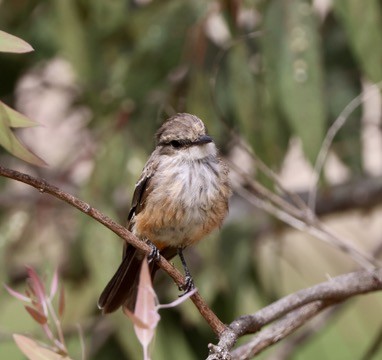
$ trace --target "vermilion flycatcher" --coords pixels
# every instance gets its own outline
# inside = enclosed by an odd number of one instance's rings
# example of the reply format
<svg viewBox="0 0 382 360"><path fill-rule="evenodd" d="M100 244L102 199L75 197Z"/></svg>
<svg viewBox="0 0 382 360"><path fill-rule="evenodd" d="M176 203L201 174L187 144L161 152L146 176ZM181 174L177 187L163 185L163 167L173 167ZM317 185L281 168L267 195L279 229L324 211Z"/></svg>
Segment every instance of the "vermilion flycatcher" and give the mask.
<svg viewBox="0 0 382 360"><path fill-rule="evenodd" d="M213 230L221 225L228 211L228 200L231 194L227 167L217 154L217 149L211 137L206 134L205 126L199 118L193 115L182 113L170 118L161 126L156 135L157 145L145 166L141 176L136 185L131 208L128 217L128 229L139 238L154 245L166 259L171 259L178 252L185 268L188 285L186 291L193 287L192 279L185 264L182 251L186 247L196 243ZM122 262L117 271L100 296L98 306L105 314L114 311L121 306L127 307L130 311L134 310L136 300L140 268L145 254L125 243ZM152 278L158 268L153 260L150 265Z"/></svg>

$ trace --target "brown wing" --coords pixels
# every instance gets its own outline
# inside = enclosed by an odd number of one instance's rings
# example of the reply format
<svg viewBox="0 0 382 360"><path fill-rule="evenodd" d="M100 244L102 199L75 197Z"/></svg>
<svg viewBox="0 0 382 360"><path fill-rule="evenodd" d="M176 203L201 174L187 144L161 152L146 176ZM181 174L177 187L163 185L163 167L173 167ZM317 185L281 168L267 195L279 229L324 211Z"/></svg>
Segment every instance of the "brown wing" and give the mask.
<svg viewBox="0 0 382 360"><path fill-rule="evenodd" d="M133 196L131 208L128 215L128 228L133 217L141 211L144 206L145 199L147 198L147 189L151 175L152 174L148 174L143 177L137 182Z"/></svg>
<svg viewBox="0 0 382 360"><path fill-rule="evenodd" d="M149 191L149 184L154 172L154 165L150 158L142 172L142 174L140 178L136 184L133 196L131 207L128 216L127 221L128 219L127 227L131 232L132 226L134 222L134 217L143 209L145 205L145 201L148 195ZM128 245L125 241L123 251L123 258L124 258Z"/></svg>

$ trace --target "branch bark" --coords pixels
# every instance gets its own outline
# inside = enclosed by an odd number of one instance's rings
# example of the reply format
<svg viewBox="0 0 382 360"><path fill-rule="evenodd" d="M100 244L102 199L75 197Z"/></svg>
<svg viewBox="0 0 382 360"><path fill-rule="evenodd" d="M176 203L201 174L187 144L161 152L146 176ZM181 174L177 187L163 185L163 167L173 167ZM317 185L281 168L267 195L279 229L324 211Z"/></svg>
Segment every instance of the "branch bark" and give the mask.
<svg viewBox="0 0 382 360"><path fill-rule="evenodd" d="M55 197L60 200L65 202L91 217L112 231L125 241L148 255L151 250L150 246L140 240L124 227L113 220L95 208L92 207L87 203L53 185L47 183L44 179L36 178L24 173L9 169L0 166L0 176L5 177L22 182L37 189L42 193L47 193ZM197 291L195 294L190 297L200 313L203 316L214 332L218 336L225 331L226 327L208 306ZM161 256L158 262L158 266L166 272L174 281L179 287L184 285L184 277L177 269Z"/></svg>
<svg viewBox="0 0 382 360"><path fill-rule="evenodd" d="M357 209L370 209L378 205L382 204L382 177L368 177L347 183L328 187L318 192L316 200L315 215L321 216L338 212L342 212ZM307 203L308 203L309 192L299 193L300 198ZM291 199L287 198L291 203Z"/></svg>
<svg viewBox="0 0 382 360"><path fill-rule="evenodd" d="M211 354L207 360L228 359L247 359L257 354L271 345L281 340L299 328L311 318L329 306L342 302L354 296L380 290L382 289L382 269L380 268L373 271L361 270L336 277L330 280L292 294L285 297L265 307L254 314L240 317L231 323L221 337L217 346L210 345ZM260 331L265 326L277 320L280 320L272 326L268 328L255 337L248 343L240 347L231 353L230 352L239 337Z"/></svg>

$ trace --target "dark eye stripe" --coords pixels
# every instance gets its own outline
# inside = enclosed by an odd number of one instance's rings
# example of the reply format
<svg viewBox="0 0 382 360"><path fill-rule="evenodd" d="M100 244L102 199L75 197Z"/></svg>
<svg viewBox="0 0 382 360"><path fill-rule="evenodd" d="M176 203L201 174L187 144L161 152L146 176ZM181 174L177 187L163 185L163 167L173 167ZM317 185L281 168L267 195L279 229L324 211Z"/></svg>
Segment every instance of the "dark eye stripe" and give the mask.
<svg viewBox="0 0 382 360"><path fill-rule="evenodd" d="M177 148L179 148L185 145L183 144L179 141L175 140L174 140L169 143L172 147Z"/></svg>
<svg viewBox="0 0 382 360"><path fill-rule="evenodd" d="M197 141L193 142L189 140L182 139L180 140L175 140L163 142L161 142L157 145L168 146L170 146L176 149L190 146L194 145L198 145L201 143L205 143Z"/></svg>

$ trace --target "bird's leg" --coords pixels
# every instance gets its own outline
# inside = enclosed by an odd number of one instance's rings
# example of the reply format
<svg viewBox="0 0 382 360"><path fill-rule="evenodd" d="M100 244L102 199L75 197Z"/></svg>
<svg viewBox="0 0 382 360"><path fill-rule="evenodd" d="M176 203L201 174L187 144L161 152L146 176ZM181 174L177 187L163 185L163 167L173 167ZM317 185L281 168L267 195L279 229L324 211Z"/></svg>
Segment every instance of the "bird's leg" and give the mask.
<svg viewBox="0 0 382 360"><path fill-rule="evenodd" d="M177 250L179 256L185 273L185 284L179 289L182 290L183 290L185 294L189 292L194 289L194 282L187 265L185 259L183 255L183 247L179 247Z"/></svg>
<svg viewBox="0 0 382 360"><path fill-rule="evenodd" d="M148 263L150 263L153 261L159 261L161 255L160 254L159 250L149 239L145 239L146 243L151 247L151 250L147 258L148 259Z"/></svg>

